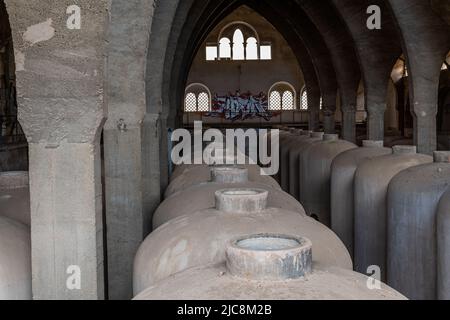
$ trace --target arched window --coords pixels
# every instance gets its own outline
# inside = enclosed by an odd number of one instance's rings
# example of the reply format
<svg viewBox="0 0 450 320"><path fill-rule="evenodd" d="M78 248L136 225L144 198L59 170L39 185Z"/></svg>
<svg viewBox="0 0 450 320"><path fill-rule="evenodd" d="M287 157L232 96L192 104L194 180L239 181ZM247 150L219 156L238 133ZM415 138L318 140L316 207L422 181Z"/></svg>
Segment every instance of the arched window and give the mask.
<svg viewBox="0 0 450 320"><path fill-rule="evenodd" d="M193 93L187 93L185 99L185 111L188 112L193 112L197 111L197 99L195 94Z"/></svg>
<svg viewBox="0 0 450 320"><path fill-rule="evenodd" d="M242 31L240 29L236 29L233 36L233 60L245 60L244 38Z"/></svg>
<svg viewBox="0 0 450 320"><path fill-rule="evenodd" d="M258 46L256 38L252 37L251 37L247 39L246 54L246 59L249 60L258 60Z"/></svg>
<svg viewBox="0 0 450 320"><path fill-rule="evenodd" d="M201 92L198 96L198 111L201 112L206 112L210 110L209 96L208 93L204 92Z"/></svg>
<svg viewBox="0 0 450 320"><path fill-rule="evenodd" d="M294 108L294 96L292 92L290 91L284 91L282 99L282 110L293 110Z"/></svg>
<svg viewBox="0 0 450 320"><path fill-rule="evenodd" d="M217 43L208 42L206 46L206 60L211 61L224 59L225 60L231 59L234 60L272 60L272 47L270 42L261 42L258 34L254 28L249 24L242 21L235 21L227 25L221 30L217 39Z"/></svg>
<svg viewBox="0 0 450 320"><path fill-rule="evenodd" d="M305 110L305 111L309 109L308 95L307 92L306 87L304 87L301 92L300 101L300 110ZM323 100L321 96L320 98L319 107L321 111L323 106Z"/></svg>
<svg viewBox="0 0 450 320"><path fill-rule="evenodd" d="M275 84L270 88L269 93L269 110L295 110L295 99L296 92L294 87L290 84L286 82L280 82Z"/></svg>
<svg viewBox="0 0 450 320"><path fill-rule="evenodd" d="M185 104L184 108L185 112L207 112L211 110L211 94L209 90L205 85L199 83L195 83L188 86L185 91Z"/></svg>
<svg viewBox="0 0 450 320"><path fill-rule="evenodd" d="M226 38L221 38L219 44L219 57L222 59L230 59L231 57L231 44L230 39Z"/></svg>
<svg viewBox="0 0 450 320"><path fill-rule="evenodd" d="M277 91L273 91L270 93L269 104L269 110L281 110L282 105L281 102L281 96L279 92Z"/></svg>
<svg viewBox="0 0 450 320"><path fill-rule="evenodd" d="M303 88L302 90L300 104L300 110L308 110L308 99L307 92L306 88Z"/></svg>

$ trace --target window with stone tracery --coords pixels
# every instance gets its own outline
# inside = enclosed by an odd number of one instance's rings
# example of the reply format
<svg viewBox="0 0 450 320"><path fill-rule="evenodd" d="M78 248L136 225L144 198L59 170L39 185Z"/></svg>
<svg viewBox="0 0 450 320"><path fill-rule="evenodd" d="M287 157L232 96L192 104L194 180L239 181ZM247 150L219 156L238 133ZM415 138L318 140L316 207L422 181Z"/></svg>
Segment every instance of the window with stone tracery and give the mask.
<svg viewBox="0 0 450 320"><path fill-rule="evenodd" d="M306 87L303 87L300 97L300 110L301 110L305 111L309 109L308 98ZM319 107L321 111L323 106L323 101L321 96L320 98L320 105Z"/></svg>
<svg viewBox="0 0 450 320"><path fill-rule="evenodd" d="M269 110L295 110L295 91L294 87L290 84L286 82L280 82L273 85L269 92Z"/></svg>
<svg viewBox="0 0 450 320"><path fill-rule="evenodd" d="M250 25L244 22L237 21L229 24L220 31L219 39L216 44L212 43L207 44L206 49L206 61L225 60L272 60L272 47L270 43L262 43L256 30Z"/></svg>
<svg viewBox="0 0 450 320"><path fill-rule="evenodd" d="M209 89L205 85L196 83L198 84L192 84L187 87L185 92L184 111L187 112L207 112L211 110L211 95Z"/></svg>

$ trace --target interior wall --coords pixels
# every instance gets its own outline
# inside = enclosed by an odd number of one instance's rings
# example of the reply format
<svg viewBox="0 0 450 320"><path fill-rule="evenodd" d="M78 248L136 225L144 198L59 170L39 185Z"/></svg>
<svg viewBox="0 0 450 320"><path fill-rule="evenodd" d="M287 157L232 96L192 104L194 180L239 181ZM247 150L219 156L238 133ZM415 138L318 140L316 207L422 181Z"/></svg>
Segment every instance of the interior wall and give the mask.
<svg viewBox="0 0 450 320"><path fill-rule="evenodd" d="M187 85L194 83L202 83L208 87L212 95L226 95L238 91L242 93L251 92L254 96L262 92L267 95L273 84L281 81L290 83L295 89L296 93L295 106L299 107L300 92L304 85L303 75L297 59L287 42L279 32L265 18L246 6L242 6L229 15L216 26L202 44L192 64L188 78ZM229 24L236 21L243 21L254 27L260 38L260 43L270 43L272 47L272 60L252 60L240 61L226 60L206 61L206 45L217 43L221 30ZM307 122L307 117L302 120Z"/></svg>

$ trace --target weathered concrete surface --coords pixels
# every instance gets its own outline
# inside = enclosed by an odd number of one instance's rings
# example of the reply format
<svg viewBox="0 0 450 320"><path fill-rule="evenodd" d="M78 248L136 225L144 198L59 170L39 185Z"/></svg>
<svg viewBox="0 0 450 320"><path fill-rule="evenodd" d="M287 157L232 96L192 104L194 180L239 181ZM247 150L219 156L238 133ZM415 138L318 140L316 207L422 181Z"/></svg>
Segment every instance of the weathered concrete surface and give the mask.
<svg viewBox="0 0 450 320"><path fill-rule="evenodd" d="M170 300L174 299L215 300L227 299L256 300L301 300L372 299L376 300L397 299L406 299L401 294L383 284L376 290L371 290L367 285L369 279L365 276L349 270L318 264L312 264L317 252L311 240L306 237L300 238L287 234L268 234L264 233L234 237L229 234L223 245L226 252L220 264L195 267L174 275L148 288L137 296L135 300ZM180 291L179 287L186 288Z"/></svg>
<svg viewBox="0 0 450 320"><path fill-rule="evenodd" d="M379 156L386 155L392 153L391 148L383 148L383 141L378 141L379 145L373 145L367 146L368 141L363 141L363 148L352 149L342 153L335 158L332 163L330 192L331 202L331 227L345 244L353 258L354 244L354 177L358 166L366 160ZM376 141L369 141L375 144Z"/></svg>
<svg viewBox="0 0 450 320"><path fill-rule="evenodd" d="M388 0L403 37L403 49L408 61L409 78L411 83L409 93L414 119L414 139L420 153L430 154L437 149L436 126L436 119L438 98L439 80L442 65L450 48L450 25L433 9L431 1L411 0ZM438 0L433 3L446 3Z"/></svg>
<svg viewBox="0 0 450 320"><path fill-rule="evenodd" d="M312 242L307 238L273 234L260 234L258 235L240 237L233 239L226 249L226 264L229 271L233 276L260 281L278 281L303 278L309 276L312 271Z"/></svg>
<svg viewBox="0 0 450 320"><path fill-rule="evenodd" d="M357 146L350 142L344 140L340 140L336 134L325 134L322 141L314 144L304 150L301 156L300 169L300 180L301 202L304 206L307 213L311 216L316 216L320 222L329 227L331 226L330 182L332 161L341 153L351 149L357 148Z"/></svg>
<svg viewBox="0 0 450 320"><path fill-rule="evenodd" d="M171 36L171 31L174 32L183 27L173 22L179 5L178 1L146 1L153 4L153 12L148 47L148 54L146 55L145 82L146 111L142 128L142 148L143 160L142 164L143 180L143 202L150 219L144 227L151 228L151 216L158 206L161 200L163 191L168 184L169 177L168 168L168 138L167 131L168 127L175 128L169 115L170 111L168 89L170 82L167 77L171 70L178 36ZM179 101L175 104L180 107ZM144 233L148 234L149 228Z"/></svg>
<svg viewBox="0 0 450 320"><path fill-rule="evenodd" d="M102 196L100 178L100 151L98 146L82 143L61 143L58 148L47 148L46 144L39 144L31 143L30 148L30 179L31 201L32 246L33 280L33 299L103 299L104 295L103 236L102 223ZM79 266L81 273L81 285L80 290L69 290L66 283L70 275L66 272L70 266Z"/></svg>
<svg viewBox="0 0 450 320"><path fill-rule="evenodd" d="M268 203L269 207L277 208L297 212L303 216L307 216L301 204L288 194L280 190L271 188L271 187L259 182L225 183L208 182L187 188L172 195L163 201L156 211L153 217L153 225L154 229L171 220L177 217L194 213L201 210L205 210L209 208L213 208L215 204L214 193L219 190L226 188L254 188L269 190Z"/></svg>
<svg viewBox="0 0 450 320"><path fill-rule="evenodd" d="M450 191L447 191L442 197L439 204L437 218L437 293L438 299L446 300L450 300L450 275L448 271L450 268Z"/></svg>
<svg viewBox="0 0 450 320"><path fill-rule="evenodd" d="M387 198L388 186L395 175L408 168L432 162L432 157L420 154L416 154L416 147L412 146L395 146L393 149L393 154L374 158L365 161L359 165L355 174L354 187L354 199L355 203L354 210L354 256L355 270L362 273L366 273L369 266L375 265L379 267L381 272L381 281L386 281L387 249Z"/></svg>
<svg viewBox="0 0 450 320"><path fill-rule="evenodd" d="M144 117L146 110L146 70L148 50L152 19L154 9L152 0L134 0L130 1L112 1L111 20L108 37L108 120L105 125L103 134L104 140L105 170L105 203L107 234L108 270L108 291L109 299L130 299L132 295L132 263L139 245L150 230L152 207L146 196L151 190L147 189L145 184L146 164L150 159L149 153L144 152L150 142L144 134Z"/></svg>
<svg viewBox="0 0 450 320"><path fill-rule="evenodd" d="M260 205L260 198L256 197L258 204L239 206L238 210L226 212L211 208L173 219L161 226L149 235L141 246L135 259L134 272L134 290L136 294L154 284L158 281L183 270L196 266L219 263L225 261L225 247L228 240L234 237L252 234L264 233L299 234L310 239L316 245L314 261L323 265L332 266L337 266L348 269L352 268L350 257L345 247L333 232L312 218L301 215L297 212L289 211L277 208L269 208L256 212L252 209ZM247 197L244 193L236 193L236 197L243 198ZM215 192L222 192L235 191L236 189L221 190ZM224 208L218 202L216 197L216 208ZM249 194L250 199L246 198L243 202L253 200L253 195ZM199 230L207 230L207 232L199 232ZM250 209L246 213L245 208Z"/></svg>
<svg viewBox="0 0 450 320"><path fill-rule="evenodd" d="M105 64L106 48L105 41L107 25L109 20L109 1L101 0L94 3L87 0L82 0L77 3L82 9L82 26L80 30L67 29L66 3L47 0L33 1L15 0L6 2L11 25L16 56L16 69L19 111L19 119L29 142L32 243L33 295L34 299L102 299L104 295L102 208L99 139L99 129L103 123L105 115ZM79 290L69 290L66 284L68 277L67 268L74 265L81 270L81 286Z"/></svg>
<svg viewBox="0 0 450 320"><path fill-rule="evenodd" d="M437 245L436 226L439 201L450 185L450 152L435 154L435 162L407 169L395 176L390 183L388 192L387 213L388 230L387 237L387 280L390 285L401 292L410 299L421 300L433 300L437 298Z"/></svg>

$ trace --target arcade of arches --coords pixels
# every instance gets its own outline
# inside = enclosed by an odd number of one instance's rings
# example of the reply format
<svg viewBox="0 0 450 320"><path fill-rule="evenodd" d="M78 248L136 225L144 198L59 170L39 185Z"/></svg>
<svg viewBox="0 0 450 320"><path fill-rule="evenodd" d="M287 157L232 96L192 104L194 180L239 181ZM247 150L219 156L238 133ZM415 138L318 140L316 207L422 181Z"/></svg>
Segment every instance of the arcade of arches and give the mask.
<svg viewBox="0 0 450 320"><path fill-rule="evenodd" d="M284 1L254 0L96 0L73 0L81 9L81 29L67 28L67 2L50 0L0 0L0 171L29 170L31 196L33 295L34 299L129 299L132 294L132 266L136 250L150 230L151 217L169 180L168 137L170 131L179 127L191 128L196 119L223 129L237 126L267 128L282 125L339 134L344 139L359 143L364 139L385 140L387 144L415 144L420 153L429 154L438 149L450 150L450 9L446 0L288 0ZM67 263L80 265L85 274L81 290L69 290L57 284L66 282ZM381 29L370 29L367 25L369 4L381 7ZM260 107L271 113L269 118L259 116ZM250 100L255 109L245 108Z"/></svg>

